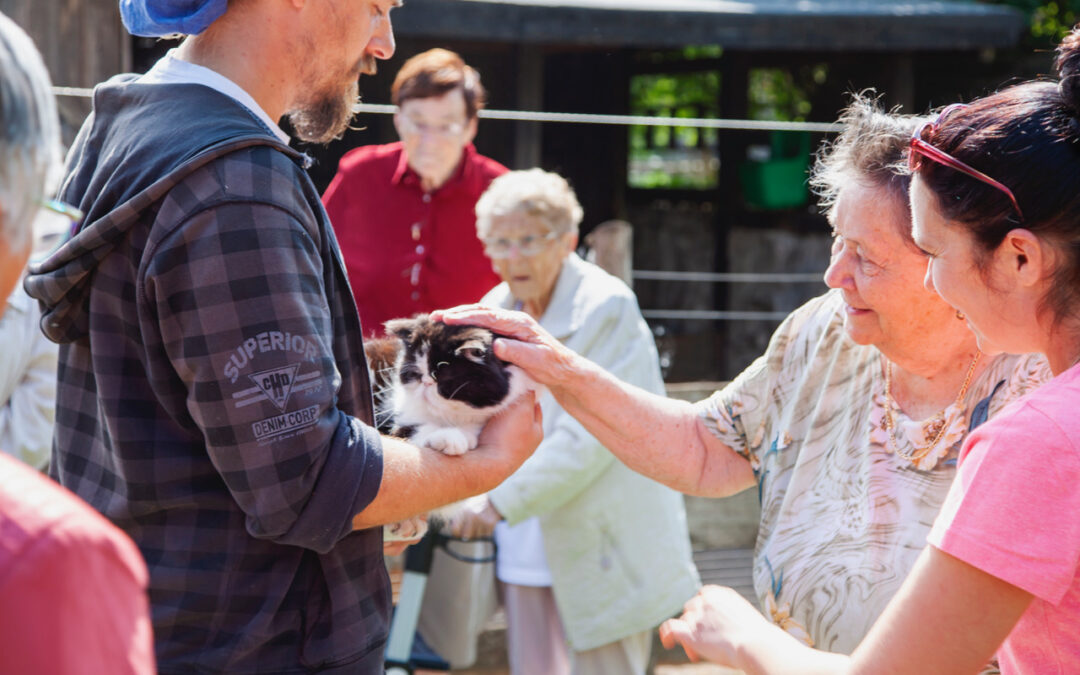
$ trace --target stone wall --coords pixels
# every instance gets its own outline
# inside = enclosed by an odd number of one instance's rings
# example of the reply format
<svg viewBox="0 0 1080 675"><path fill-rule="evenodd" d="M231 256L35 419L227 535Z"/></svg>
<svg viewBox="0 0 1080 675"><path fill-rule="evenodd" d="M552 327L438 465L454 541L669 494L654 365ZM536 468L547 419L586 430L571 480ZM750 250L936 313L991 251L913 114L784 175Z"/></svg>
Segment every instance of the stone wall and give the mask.
<svg viewBox="0 0 1080 675"><path fill-rule="evenodd" d="M712 202L696 198L654 198L628 204L629 220L633 227L634 270L692 272L713 272L719 266L723 244L722 232L718 230ZM686 381L719 378L722 367L722 351L721 336L714 321L648 318L649 324L654 330L666 381ZM648 314L648 310L712 310L717 302L719 289L716 284L635 279L634 286L641 308Z"/></svg>
<svg viewBox="0 0 1080 675"><path fill-rule="evenodd" d="M829 260L830 238L822 218L808 212L756 214L737 227L726 227L710 202L687 195L646 199L639 190L628 206L628 219L633 227L633 268L637 270L691 272L801 273L822 276ZM667 382L684 382L733 378L763 352L780 320L749 320L680 319L648 317L649 310L678 310L778 312L785 314L826 290L824 282L738 283L703 281L663 281L634 278L634 289L656 336Z"/></svg>
<svg viewBox="0 0 1080 675"><path fill-rule="evenodd" d="M760 273L810 273L823 275L828 264L832 238L826 233L804 233L775 229L732 228L728 236L728 271ZM776 312L789 312L826 291L824 282L784 282L780 283L732 283L724 285L727 296L727 305L730 310ZM780 320L766 321L731 321L726 323L726 363L732 378L764 352L770 338Z"/></svg>

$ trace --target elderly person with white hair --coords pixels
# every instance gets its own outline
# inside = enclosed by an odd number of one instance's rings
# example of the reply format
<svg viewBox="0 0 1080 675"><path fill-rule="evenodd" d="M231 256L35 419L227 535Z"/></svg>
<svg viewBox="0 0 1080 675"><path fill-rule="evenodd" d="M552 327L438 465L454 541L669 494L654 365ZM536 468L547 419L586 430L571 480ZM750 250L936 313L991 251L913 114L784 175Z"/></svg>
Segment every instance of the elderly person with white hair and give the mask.
<svg viewBox="0 0 1080 675"><path fill-rule="evenodd" d="M131 540L83 502L22 462L0 454L0 673L151 673L155 671L146 587L148 573L140 555ZM46 180L57 168L59 153L59 127L48 74L32 41L15 23L0 13L0 190L0 312L21 276L32 247L32 223L42 206L65 211L63 206L46 200Z"/></svg>
<svg viewBox="0 0 1080 675"><path fill-rule="evenodd" d="M682 495L627 468L548 395L542 398L544 439L532 458L492 492L476 515L454 524L457 533L474 536L494 526L497 548L496 575L504 585L510 668L513 675L576 673L644 674L649 662L652 629L686 601L700 584L692 561ZM502 281L481 302L495 307L523 309L564 345L619 378L659 395L664 393L655 345L632 292L624 283L575 254L582 209L565 178L537 169L509 173L496 179L477 203L477 231Z"/></svg>

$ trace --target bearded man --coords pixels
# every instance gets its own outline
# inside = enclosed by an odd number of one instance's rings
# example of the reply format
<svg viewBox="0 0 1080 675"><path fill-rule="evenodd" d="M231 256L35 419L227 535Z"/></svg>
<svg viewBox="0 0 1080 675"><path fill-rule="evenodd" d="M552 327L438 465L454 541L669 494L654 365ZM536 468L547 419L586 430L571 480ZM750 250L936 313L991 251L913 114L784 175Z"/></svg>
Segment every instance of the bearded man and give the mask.
<svg viewBox="0 0 1080 675"><path fill-rule="evenodd" d="M389 14L399 0L120 0L125 23L133 34L190 36L143 76L120 75L95 89L94 108L69 155L61 198L87 215L72 239L33 269L26 289L44 305L43 330L61 345L52 475L133 537L146 561L159 672L296 673L381 673L391 599L380 527L492 488L527 459L541 437L538 411L531 395L487 426L476 450L455 458L378 435L374 429L370 388L357 315L332 229L304 166L276 121L286 115L303 140L325 143L345 130L357 99L357 79L395 51Z"/></svg>

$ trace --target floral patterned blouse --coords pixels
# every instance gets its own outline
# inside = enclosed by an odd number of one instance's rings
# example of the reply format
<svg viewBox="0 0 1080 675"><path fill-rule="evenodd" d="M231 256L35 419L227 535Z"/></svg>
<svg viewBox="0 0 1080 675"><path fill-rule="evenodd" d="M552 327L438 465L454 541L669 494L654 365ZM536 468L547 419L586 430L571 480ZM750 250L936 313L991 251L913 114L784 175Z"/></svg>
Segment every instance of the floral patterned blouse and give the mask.
<svg viewBox="0 0 1080 675"><path fill-rule="evenodd" d="M946 431L934 449L916 463L895 455L886 430L883 361L877 348L854 344L844 331L843 300L834 290L793 312L775 332L765 353L726 387L696 405L711 432L750 461L756 475L762 512L754 559L754 585L763 611L786 630L822 650L850 653L864 637L913 566L955 474L957 455L969 428L1051 377L1044 357L999 355L973 380L961 405L951 404L945 411ZM896 442L907 455L930 442L939 432L940 420L912 420L895 408Z"/></svg>

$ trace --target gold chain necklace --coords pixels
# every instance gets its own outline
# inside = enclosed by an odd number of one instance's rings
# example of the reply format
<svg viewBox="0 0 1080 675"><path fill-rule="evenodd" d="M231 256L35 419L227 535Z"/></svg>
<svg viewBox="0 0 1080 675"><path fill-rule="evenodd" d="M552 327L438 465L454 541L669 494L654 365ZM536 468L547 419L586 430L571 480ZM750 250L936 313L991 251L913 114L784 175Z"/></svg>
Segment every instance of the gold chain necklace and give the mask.
<svg viewBox="0 0 1080 675"><path fill-rule="evenodd" d="M886 357L885 382L886 410L885 423L894 452L900 457L915 464L929 453L938 443L945 433L947 426L945 422L945 413L948 407L938 412L932 419L939 421L940 427L929 445L922 447L916 447L914 452L907 454L901 450L895 436L896 423L893 417L893 409L896 404L891 395L891 363ZM954 405L959 405L965 396L981 354L978 350L970 365L963 383L956 398Z"/></svg>

